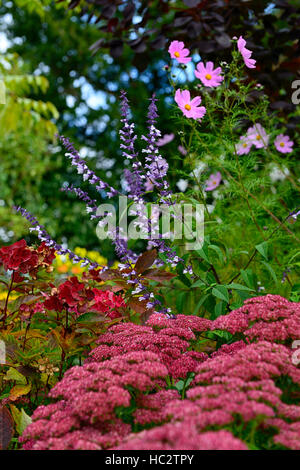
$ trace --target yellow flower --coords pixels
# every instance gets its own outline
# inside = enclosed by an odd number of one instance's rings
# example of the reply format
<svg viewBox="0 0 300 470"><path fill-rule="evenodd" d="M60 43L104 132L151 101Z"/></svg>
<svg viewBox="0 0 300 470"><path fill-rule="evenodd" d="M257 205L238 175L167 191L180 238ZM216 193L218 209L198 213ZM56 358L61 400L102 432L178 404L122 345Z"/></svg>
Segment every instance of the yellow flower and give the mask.
<svg viewBox="0 0 300 470"><path fill-rule="evenodd" d="M54 262L54 266L56 270L59 274L71 273L76 275L81 274L89 268L87 267L82 267L80 262L75 264L70 260L68 256L61 255L57 255ZM97 263L101 266L107 266L107 259L100 254L96 251L89 251L84 248L80 247L76 247L74 251L75 254L83 258L86 257L92 261ZM115 262L112 267L115 268L118 266L118 262Z"/></svg>

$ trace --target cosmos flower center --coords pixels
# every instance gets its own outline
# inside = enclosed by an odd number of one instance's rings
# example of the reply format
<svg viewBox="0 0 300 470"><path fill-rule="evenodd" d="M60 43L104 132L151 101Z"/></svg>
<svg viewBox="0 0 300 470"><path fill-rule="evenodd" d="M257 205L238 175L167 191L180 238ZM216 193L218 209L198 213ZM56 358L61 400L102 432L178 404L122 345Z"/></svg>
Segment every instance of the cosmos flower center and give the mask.
<svg viewBox="0 0 300 470"><path fill-rule="evenodd" d="M174 54L175 57L178 58L180 57L180 53L177 51L175 51Z"/></svg>
<svg viewBox="0 0 300 470"><path fill-rule="evenodd" d="M212 180L212 184L215 185L218 183L214 180L213 182Z"/></svg>
<svg viewBox="0 0 300 470"><path fill-rule="evenodd" d="M187 110L191 110L191 108L190 104L185 104L185 109Z"/></svg>
<svg viewBox="0 0 300 470"><path fill-rule="evenodd" d="M243 143L243 147L246 148L247 147L247 143Z"/></svg>
<svg viewBox="0 0 300 470"><path fill-rule="evenodd" d="M284 142L280 142L279 146L280 145L282 147L284 147Z"/></svg>
<svg viewBox="0 0 300 470"><path fill-rule="evenodd" d="M209 73L205 75L205 77L207 80L211 80L212 78L211 73L210 75Z"/></svg>
<svg viewBox="0 0 300 470"><path fill-rule="evenodd" d="M258 134L256 137L256 141L257 139L259 141L261 138L260 134L259 136Z"/></svg>

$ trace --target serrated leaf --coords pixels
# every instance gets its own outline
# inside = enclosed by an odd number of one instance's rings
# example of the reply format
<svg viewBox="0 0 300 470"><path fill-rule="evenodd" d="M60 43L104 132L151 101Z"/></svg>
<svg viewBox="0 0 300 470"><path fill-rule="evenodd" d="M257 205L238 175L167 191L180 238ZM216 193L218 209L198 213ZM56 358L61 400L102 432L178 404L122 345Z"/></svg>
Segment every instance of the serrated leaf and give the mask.
<svg viewBox="0 0 300 470"><path fill-rule="evenodd" d="M228 289L223 285L216 285L212 290L212 294L216 297L226 302L227 303L229 303L229 296Z"/></svg>

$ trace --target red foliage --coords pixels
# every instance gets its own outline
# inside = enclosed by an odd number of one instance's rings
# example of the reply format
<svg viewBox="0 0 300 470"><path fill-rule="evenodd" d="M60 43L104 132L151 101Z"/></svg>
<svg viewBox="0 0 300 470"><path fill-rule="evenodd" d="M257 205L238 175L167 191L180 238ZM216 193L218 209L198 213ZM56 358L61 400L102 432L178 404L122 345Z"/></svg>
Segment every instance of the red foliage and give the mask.
<svg viewBox="0 0 300 470"><path fill-rule="evenodd" d="M121 316L117 309L125 307L125 303L122 297L116 295L112 292L107 290L103 291L99 289L93 288L94 298L94 302L93 309L101 313L107 314L109 318L113 319Z"/></svg>
<svg viewBox="0 0 300 470"><path fill-rule="evenodd" d="M19 271L24 274L27 273L38 265L38 256L36 251L28 247L26 242L24 239L17 242L12 245L5 247L0 248L0 258L4 266L5 270Z"/></svg>
<svg viewBox="0 0 300 470"><path fill-rule="evenodd" d="M2 247L0 250L0 260L3 264L5 270L12 270L15 272L14 277L14 282L22 282L24 279L20 273L24 274L29 273L32 277L36 277L36 272L41 268L48 268L52 263L55 257L55 250L42 243L36 250L28 246L25 240L23 239L9 246Z"/></svg>

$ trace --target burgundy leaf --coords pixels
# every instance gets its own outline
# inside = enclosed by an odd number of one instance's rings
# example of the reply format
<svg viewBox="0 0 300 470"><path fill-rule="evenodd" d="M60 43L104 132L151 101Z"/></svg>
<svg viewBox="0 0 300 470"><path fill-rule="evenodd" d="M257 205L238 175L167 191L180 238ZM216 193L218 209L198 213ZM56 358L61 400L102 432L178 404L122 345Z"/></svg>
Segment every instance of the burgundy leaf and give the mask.
<svg viewBox="0 0 300 470"><path fill-rule="evenodd" d="M135 270L137 274L141 274L152 265L157 257L157 251L158 250L154 249L153 250L147 251L140 256L137 261L135 266Z"/></svg>

